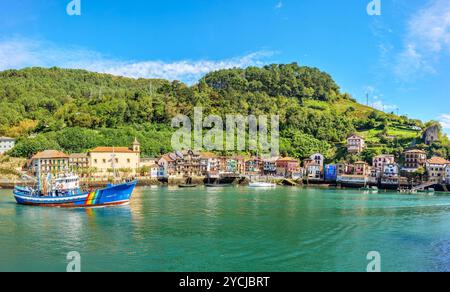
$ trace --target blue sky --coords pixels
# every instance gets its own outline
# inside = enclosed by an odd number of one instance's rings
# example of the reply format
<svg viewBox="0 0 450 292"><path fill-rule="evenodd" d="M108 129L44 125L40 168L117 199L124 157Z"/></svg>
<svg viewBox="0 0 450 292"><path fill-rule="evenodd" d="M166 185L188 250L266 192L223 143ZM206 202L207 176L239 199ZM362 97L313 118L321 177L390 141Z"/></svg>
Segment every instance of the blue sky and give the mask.
<svg viewBox="0 0 450 292"><path fill-rule="evenodd" d="M414 118L440 120L450 133L450 29L450 0L381 0L381 16L369 16L365 10L370 0L185 0L144 1L81 0L81 16L69 16L65 11L70 0L0 0L0 70L33 66L56 66L85 69L132 77L157 77L182 80L190 84L209 71L222 68L297 62L302 65L314 66L330 73L343 89L365 104L365 93L370 93L370 104L386 111L396 111Z"/></svg>

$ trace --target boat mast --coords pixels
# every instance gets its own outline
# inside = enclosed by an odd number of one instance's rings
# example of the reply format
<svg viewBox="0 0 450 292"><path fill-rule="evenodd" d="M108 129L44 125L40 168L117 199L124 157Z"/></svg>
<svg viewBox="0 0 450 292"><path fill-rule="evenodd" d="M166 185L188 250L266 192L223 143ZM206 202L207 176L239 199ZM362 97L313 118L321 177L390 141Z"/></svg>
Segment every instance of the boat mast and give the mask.
<svg viewBox="0 0 450 292"><path fill-rule="evenodd" d="M38 158L38 168L36 173L37 177L37 190L41 191L41 160L42 159Z"/></svg>
<svg viewBox="0 0 450 292"><path fill-rule="evenodd" d="M117 178L116 174L115 161L115 147L113 146L112 162L113 175L113 179L115 182Z"/></svg>

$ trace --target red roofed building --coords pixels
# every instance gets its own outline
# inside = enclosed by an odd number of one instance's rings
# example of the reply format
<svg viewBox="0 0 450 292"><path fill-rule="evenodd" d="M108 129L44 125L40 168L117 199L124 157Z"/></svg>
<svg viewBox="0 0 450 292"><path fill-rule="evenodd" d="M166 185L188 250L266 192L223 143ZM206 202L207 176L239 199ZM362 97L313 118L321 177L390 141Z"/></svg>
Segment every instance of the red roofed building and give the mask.
<svg viewBox="0 0 450 292"><path fill-rule="evenodd" d="M350 136L347 139L347 149L349 153L361 153L365 148L366 147L364 138L361 136L355 134Z"/></svg>
<svg viewBox="0 0 450 292"><path fill-rule="evenodd" d="M450 161L440 157L432 157L431 159L427 160L426 164L426 168L428 173L429 181L431 182L440 183L444 183L446 179L446 171L450 164Z"/></svg>
<svg viewBox="0 0 450 292"><path fill-rule="evenodd" d="M158 165L160 165L163 169L163 177L169 178L167 177L175 175L176 171L176 165L177 155L173 153L169 154L166 154L161 157L158 161Z"/></svg>
<svg viewBox="0 0 450 292"><path fill-rule="evenodd" d="M300 172L300 164L299 160L294 158L289 157L285 157L280 159L279 158L276 162L277 170L277 175L278 175L286 177L292 176L292 174L295 174Z"/></svg>
<svg viewBox="0 0 450 292"><path fill-rule="evenodd" d="M411 172L415 171L419 168L427 166L426 165L427 159L427 155L425 151L421 150L409 150L404 152L404 170Z"/></svg>
<svg viewBox="0 0 450 292"><path fill-rule="evenodd" d="M135 139L131 147L98 147L91 150L88 154L90 165L91 167L96 169L96 176L106 177L112 175L113 167L117 173L124 172L129 175L136 175L140 167L140 143Z"/></svg>
<svg viewBox="0 0 450 292"><path fill-rule="evenodd" d="M40 152L35 155L30 159L29 166L30 169L33 174L36 175L40 167L41 174L51 173L53 174L64 173L69 171L69 155L59 151L55 150L46 150L41 152Z"/></svg>

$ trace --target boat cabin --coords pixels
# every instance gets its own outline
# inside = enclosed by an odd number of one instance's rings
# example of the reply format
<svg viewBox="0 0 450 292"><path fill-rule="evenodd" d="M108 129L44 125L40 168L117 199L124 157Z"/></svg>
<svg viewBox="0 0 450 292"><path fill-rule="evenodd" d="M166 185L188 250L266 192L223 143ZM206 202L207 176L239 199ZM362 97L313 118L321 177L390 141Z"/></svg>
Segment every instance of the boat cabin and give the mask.
<svg viewBox="0 0 450 292"><path fill-rule="evenodd" d="M65 176L60 176L56 178L54 184L54 188L57 190L69 191L70 190L75 190L79 188L79 177L74 175L63 175Z"/></svg>

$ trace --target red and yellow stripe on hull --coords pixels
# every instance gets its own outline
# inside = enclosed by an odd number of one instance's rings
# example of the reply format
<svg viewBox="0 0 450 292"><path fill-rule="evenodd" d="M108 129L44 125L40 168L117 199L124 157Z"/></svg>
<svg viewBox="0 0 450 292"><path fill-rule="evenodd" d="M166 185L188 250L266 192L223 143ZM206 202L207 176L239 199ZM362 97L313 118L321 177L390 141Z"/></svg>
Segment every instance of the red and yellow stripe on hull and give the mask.
<svg viewBox="0 0 450 292"><path fill-rule="evenodd" d="M91 206L96 205L98 204L97 199L99 199L100 195L100 193L97 189L97 191L94 191L90 192L88 196L84 205L87 206Z"/></svg>

